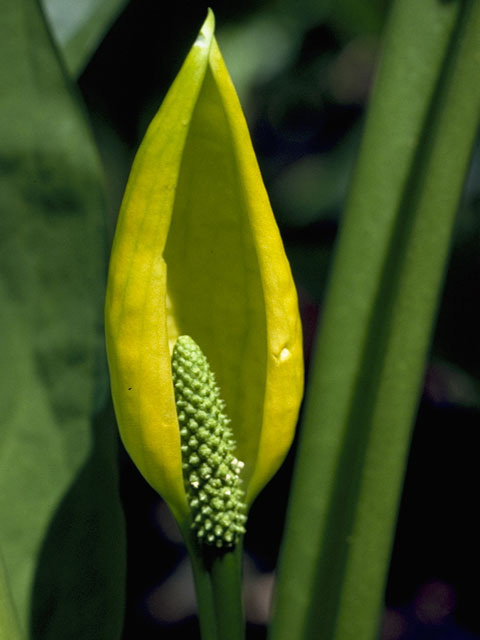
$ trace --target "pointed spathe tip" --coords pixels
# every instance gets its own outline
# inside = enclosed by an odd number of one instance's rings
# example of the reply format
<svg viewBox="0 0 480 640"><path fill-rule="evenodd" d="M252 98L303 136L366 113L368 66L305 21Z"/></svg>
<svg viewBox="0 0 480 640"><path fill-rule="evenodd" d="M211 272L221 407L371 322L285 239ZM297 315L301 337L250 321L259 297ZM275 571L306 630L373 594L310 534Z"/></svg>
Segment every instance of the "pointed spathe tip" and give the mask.
<svg viewBox="0 0 480 640"><path fill-rule="evenodd" d="M213 37L215 28L215 17L213 12L211 8L208 8L207 16L200 30L197 42L202 41L206 43L210 43Z"/></svg>

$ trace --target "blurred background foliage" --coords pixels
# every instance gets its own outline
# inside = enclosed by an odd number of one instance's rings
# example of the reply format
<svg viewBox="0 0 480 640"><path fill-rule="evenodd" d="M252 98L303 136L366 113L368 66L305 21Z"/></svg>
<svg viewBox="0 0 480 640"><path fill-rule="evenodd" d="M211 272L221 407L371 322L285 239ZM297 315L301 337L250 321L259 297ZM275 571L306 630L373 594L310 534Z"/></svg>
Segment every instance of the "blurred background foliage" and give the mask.
<svg viewBox="0 0 480 640"><path fill-rule="evenodd" d="M329 265L381 45L380 36L389 4L388 0L300 0L294 3L283 0L217 1L212 7L216 14L217 38L244 107L260 165L297 283L304 326L307 363L323 298ZM478 615L479 527L477 520L480 356L478 348L480 269L480 155L477 150L452 245L452 255L408 467L388 585L382 640L480 638L480 620ZM79 88L100 153L108 198L106 247L111 242L116 216L134 153L151 119L176 74L206 14L207 3L182 0L167 4L156 0L42 0L64 66ZM125 454L120 452L120 486L127 527L127 605L123 640L178 637L195 632L194 601L187 560L174 524L160 499L148 488ZM246 541L246 605L250 638L264 638L274 571L281 536L294 450L282 469L253 506ZM75 513L96 490L91 470L95 454L83 468L90 480L71 487L67 510L55 517L68 530L70 509ZM52 573L52 547L62 543L50 535L43 547L43 571L36 579L47 583ZM118 518L111 517L107 526L117 542L123 537ZM68 547L73 556L85 540L73 537ZM108 408L102 410L100 421L111 421ZM77 306L61 311L74 318ZM96 265L101 285L105 267ZM29 251L27 242L18 250Z"/></svg>

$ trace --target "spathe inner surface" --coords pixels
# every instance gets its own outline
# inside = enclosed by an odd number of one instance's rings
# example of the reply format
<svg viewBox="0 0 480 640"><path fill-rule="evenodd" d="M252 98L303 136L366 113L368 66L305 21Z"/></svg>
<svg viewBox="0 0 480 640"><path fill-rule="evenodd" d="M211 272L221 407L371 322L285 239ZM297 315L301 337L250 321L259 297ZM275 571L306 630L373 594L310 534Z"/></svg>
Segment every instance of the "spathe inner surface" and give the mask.
<svg viewBox="0 0 480 640"><path fill-rule="evenodd" d="M167 264L169 340L172 344L181 333L192 336L207 356L221 389L237 442L239 458L246 462L245 479L251 474L256 455L262 422L266 374L266 324L264 299L259 267L242 184L237 170L235 154L220 96L211 72L207 70L206 78L193 114L183 156L173 213L164 255Z"/></svg>

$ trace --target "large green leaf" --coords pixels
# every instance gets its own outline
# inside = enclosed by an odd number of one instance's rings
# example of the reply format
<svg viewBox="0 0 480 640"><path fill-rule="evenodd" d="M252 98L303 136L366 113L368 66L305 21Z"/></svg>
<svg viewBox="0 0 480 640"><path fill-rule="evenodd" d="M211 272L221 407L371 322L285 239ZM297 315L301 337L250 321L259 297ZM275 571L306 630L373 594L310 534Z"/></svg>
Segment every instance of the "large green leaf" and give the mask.
<svg viewBox="0 0 480 640"><path fill-rule="evenodd" d="M128 0L41 0L48 20L56 40L61 49L68 68L73 76L77 76L81 73L98 46L108 29L125 6Z"/></svg>
<svg viewBox="0 0 480 640"><path fill-rule="evenodd" d="M122 617L123 527L116 487L116 447L111 416L102 421L108 396L104 357L102 318L106 250L105 207L98 160L82 112L62 74L42 16L35 0L1 0L0 82L2 89L0 128L0 280L2 355L0 363L0 541L21 621L27 629L35 574L35 639L66 637L57 620L64 619L66 594L74 594L83 611L69 617L68 636L78 638L118 638ZM96 611L94 628L89 618Z"/></svg>
<svg viewBox="0 0 480 640"><path fill-rule="evenodd" d="M480 116L480 85L478 75L480 56L480 4L475 0L443 2L439 0L398 0L392 8L383 54L359 160L338 245L312 372L282 558L272 637L276 640L373 640L377 635L392 537L410 437L430 337L454 221Z"/></svg>
<svg viewBox="0 0 480 640"><path fill-rule="evenodd" d="M4 565L3 558L0 553L0 637L6 640L20 640L21 636L16 613L11 596Z"/></svg>

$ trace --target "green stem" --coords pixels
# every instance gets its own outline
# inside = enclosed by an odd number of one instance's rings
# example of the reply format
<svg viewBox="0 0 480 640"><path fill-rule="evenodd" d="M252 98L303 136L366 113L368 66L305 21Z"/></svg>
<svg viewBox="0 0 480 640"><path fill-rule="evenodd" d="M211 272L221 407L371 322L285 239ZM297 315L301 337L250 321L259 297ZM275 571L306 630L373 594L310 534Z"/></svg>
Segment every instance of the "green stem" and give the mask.
<svg viewBox="0 0 480 640"><path fill-rule="evenodd" d="M209 573L206 568L205 564L198 547L189 527L183 527L183 534L191 562L197 602L197 607L200 630L202 640L219 640L217 636L216 618L216 614L213 596L212 586Z"/></svg>
<svg viewBox="0 0 480 640"><path fill-rule="evenodd" d="M242 596L242 540L232 550L214 557L210 569L211 580L217 621L217 640L243 640L245 635Z"/></svg>
<svg viewBox="0 0 480 640"><path fill-rule="evenodd" d="M388 564L412 425L454 221L479 121L480 3L476 0L453 2L399 0L392 5L385 44L355 176L339 240L310 381L279 570L271 640L369 640L377 636Z"/></svg>
<svg viewBox="0 0 480 640"><path fill-rule="evenodd" d="M232 551L218 553L216 549L206 552L199 547L189 528L183 526L183 533L192 565L197 601L198 615L202 640L244 640L244 621L242 601L242 553L243 545L241 540Z"/></svg>

